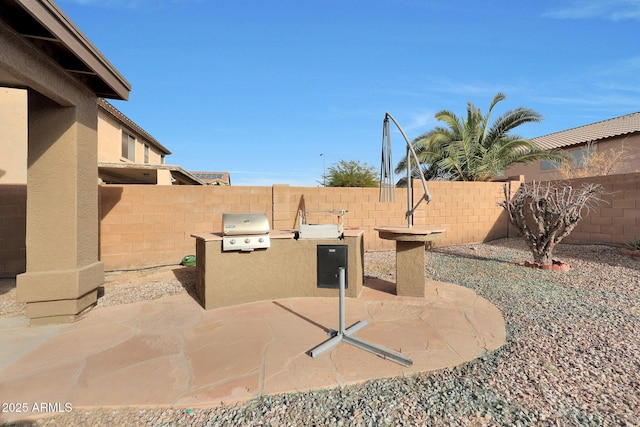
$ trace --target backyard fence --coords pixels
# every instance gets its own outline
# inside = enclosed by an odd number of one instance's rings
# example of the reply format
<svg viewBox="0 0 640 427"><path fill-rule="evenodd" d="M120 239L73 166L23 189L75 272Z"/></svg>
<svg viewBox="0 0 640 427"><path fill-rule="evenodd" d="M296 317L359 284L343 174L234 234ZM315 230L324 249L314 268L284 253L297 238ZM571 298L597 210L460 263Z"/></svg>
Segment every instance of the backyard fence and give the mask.
<svg viewBox="0 0 640 427"><path fill-rule="evenodd" d="M602 197L603 201L579 222L574 230L564 239L562 243L585 244L600 244L623 245L640 238L640 173L625 174L575 179L567 182L576 188L586 183L601 184L606 193Z"/></svg>
<svg viewBox="0 0 640 427"><path fill-rule="evenodd" d="M379 192L378 188L359 188L291 187L287 185L275 185L271 187L213 186L176 186L110 185L100 187L100 257L107 270L136 268L146 266L178 263L184 255L195 253L195 241L190 234L222 231L222 214L226 212L265 212L273 229L297 229L300 211L306 212L307 223L337 223L338 210L346 210L344 226L365 229L365 250L393 249L395 242L379 239L373 227L385 225L406 225L407 189L397 189L395 203L378 202ZM429 182L433 199L429 205L422 203L414 214L414 224L447 228L438 246L483 241L506 236L508 231L508 217L497 204L503 197L503 183ZM414 186L414 200L421 196L422 187Z"/></svg>
<svg viewBox="0 0 640 427"><path fill-rule="evenodd" d="M406 189L397 189L394 203L378 202L378 188L357 188L291 187L287 185L275 185L271 187L206 186L102 185L99 192L100 234L100 257L107 271L138 268L179 263L184 255L195 253L195 240L190 235L194 233L217 232L222 231L222 214L226 212L265 212L273 229L297 229L299 210L307 211L308 223L337 223L337 213L328 212L346 209L345 226L364 229L365 250L389 250L395 242L379 239L373 227L387 225L406 225ZM429 205L422 203L414 215L414 224L446 228L442 240L433 243L438 246L480 242L516 235L503 209L496 204L503 199L503 185L510 185L512 194L517 190L519 182L438 182L428 182L433 199ZM578 186L583 182L600 183L607 192L604 203L588 214L563 242L578 243L624 244L640 236L640 173L572 180L571 185ZM26 225L26 185L0 185L0 277L9 277L26 271L25 233ZM414 185L414 201L422 195L421 185Z"/></svg>
<svg viewBox="0 0 640 427"><path fill-rule="evenodd" d="M26 185L4 184L0 186L0 277L11 277L23 272L26 270L26 247L25 243L26 229L26 215L27 189Z"/></svg>

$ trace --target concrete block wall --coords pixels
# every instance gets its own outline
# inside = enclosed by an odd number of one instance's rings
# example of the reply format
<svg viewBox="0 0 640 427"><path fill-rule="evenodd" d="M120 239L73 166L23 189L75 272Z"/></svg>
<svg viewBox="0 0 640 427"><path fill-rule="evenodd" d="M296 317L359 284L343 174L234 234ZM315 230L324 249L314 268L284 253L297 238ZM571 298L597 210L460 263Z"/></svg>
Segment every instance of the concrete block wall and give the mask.
<svg viewBox="0 0 640 427"><path fill-rule="evenodd" d="M338 188L274 186L270 187L213 187L179 186L166 187L125 185L127 186L101 186L101 257L107 270L136 268L145 266L178 263L184 255L195 253L195 245L192 233L222 231L222 212L266 212L274 229L295 229L298 225L298 210L307 210L309 223L336 223L337 215L322 211L346 209L345 226L365 228L365 250L388 250L394 248L394 242L379 239L373 227L381 225L406 225L406 189L396 189L394 204L378 202L378 188ZM512 195L520 184L516 181L511 183L483 182L429 182L428 186L433 199L429 205L422 203L414 215L414 224L446 228L443 238L434 245L441 246L478 242L517 235L502 208L497 205L504 197L504 186L509 184ZM595 243L612 244L624 244L640 236L640 173L579 179L571 182L575 187L587 182L601 183L607 192L604 203L587 215L563 242L583 244ZM422 187L418 181L414 187L414 200L422 195Z"/></svg>
<svg viewBox="0 0 640 427"><path fill-rule="evenodd" d="M298 228L298 212L302 210L307 211L307 223L337 223L338 219L337 213L328 213L327 211L347 210L343 221L346 227L356 227L365 229L364 241L366 250L394 249L394 242L379 239L373 227L387 225L406 225L405 215L407 204L406 189L396 189L395 202L379 202L379 190L375 188L321 188L291 187L288 208L289 214L288 222L290 228ZM420 209L415 215L414 224L424 225L423 209Z"/></svg>
<svg viewBox="0 0 640 427"><path fill-rule="evenodd" d="M570 181L573 187L578 188L585 183L594 183L602 185L606 193L603 197L604 202L600 203L597 207L583 217L571 234L564 239L562 243L591 244L591 243L621 245L640 239L640 173L628 174L612 175L600 177L575 179Z"/></svg>
<svg viewBox="0 0 640 427"><path fill-rule="evenodd" d="M195 240L189 236L193 233L222 231L222 212L265 212L272 223L272 228L288 229L297 227L298 209L315 210L348 209L345 219L346 226L365 228L365 250L393 249L395 243L379 239L373 228L379 225L405 225L406 189L396 189L396 203L379 203L377 188L313 188L278 185L271 187L215 187L183 186L105 185L100 187L100 256L107 270L130 269L158 265L179 263L184 255L195 253ZM438 246L469 243L516 235L498 204L502 199L504 183L428 182L433 199L429 205L421 204L414 216L414 224L447 228L443 238L437 242ZM608 193L603 198L607 201L586 216L563 242L583 244L595 243L621 245L640 237L640 173L572 180L574 187L586 182L601 183ZM26 185L0 185L0 277L10 277L26 271ZM324 223L337 221L335 216L310 211L310 221ZM416 181L415 197L422 196L421 184ZM516 181L511 186L512 194L519 187Z"/></svg>
<svg viewBox="0 0 640 427"><path fill-rule="evenodd" d="M22 184L2 184L0 187L0 277L11 277L26 270L26 246L25 242L26 228L26 211L27 189L26 185Z"/></svg>
<svg viewBox="0 0 640 427"><path fill-rule="evenodd" d="M475 183L463 182L428 182L428 188L433 200L428 205L423 201L414 213L414 225L420 225L447 228L444 237L434 245L439 246L483 241L507 236L508 219L502 208L497 205L503 198L504 183L490 182ZM361 227L365 229L365 250L386 250L395 248L395 242L379 239L374 227L389 225L404 226L408 223L405 218L407 207L407 189L396 189L394 203L379 202L379 190L375 188L315 188L291 187L290 193L288 225L292 228L297 227L297 213L301 208L309 211L310 222L324 223L336 221L335 215L322 213L321 211L346 209L345 222L347 226ZM416 181L413 186L413 200L415 205L418 198L422 197L423 191L420 181Z"/></svg>
<svg viewBox="0 0 640 427"><path fill-rule="evenodd" d="M104 262L106 270L132 269L147 266L179 263L184 255L195 254L195 240L191 237L191 233L222 231L222 212L268 212L270 217L272 200L271 187L159 186L133 185L109 185L100 187L100 259Z"/></svg>
<svg viewBox="0 0 640 427"><path fill-rule="evenodd" d="M286 185L275 185L271 187L226 187L118 185L105 185L100 188L101 237L100 256L107 271L177 263L186 255L195 253L195 240L190 235L194 233L222 231L222 214L226 212L266 212L273 229L296 229L298 225L298 210L308 211L308 223L337 223L337 214L330 214L325 211L346 209L345 226L365 229L365 250L394 249L395 242L379 239L374 227L382 225L406 225L406 189L397 189L395 203L382 203L378 201L379 192L378 188L332 188L290 187ZM443 245L476 242L507 236L508 219L497 204L503 196L503 183L469 183L433 182L428 184L434 200L428 205L423 202L414 214L414 224L447 228L444 237L435 245ZM414 186L414 200L422 195L422 186Z"/></svg>
<svg viewBox="0 0 640 427"><path fill-rule="evenodd" d="M504 186L513 193L519 186L519 182L453 182L444 181L430 183L429 187L433 199L426 211L425 225L441 226L447 229L442 239L437 245L441 246L480 242L510 236L510 230L508 216L504 210L497 204L504 200Z"/></svg>

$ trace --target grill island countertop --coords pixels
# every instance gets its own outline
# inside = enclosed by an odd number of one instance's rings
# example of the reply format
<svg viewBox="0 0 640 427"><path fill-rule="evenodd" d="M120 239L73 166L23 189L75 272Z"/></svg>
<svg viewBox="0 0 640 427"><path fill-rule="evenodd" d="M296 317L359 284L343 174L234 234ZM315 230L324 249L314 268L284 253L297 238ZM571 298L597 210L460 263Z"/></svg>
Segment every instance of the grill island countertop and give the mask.
<svg viewBox="0 0 640 427"><path fill-rule="evenodd" d="M397 295L420 297L426 297L427 293L425 285L426 276L424 266L426 265L425 250L425 243L435 241L440 239L446 230L445 228L441 228L422 226L415 226L411 227L403 226L379 226L373 228L378 231L380 239L394 240L396 243L396 291Z"/></svg>
<svg viewBox="0 0 640 427"><path fill-rule="evenodd" d="M422 226L413 226L410 228L406 226L379 226L373 228L378 232L381 239L401 241L420 241L424 242L429 241L439 240L447 229L443 228Z"/></svg>
<svg viewBox="0 0 640 427"><path fill-rule="evenodd" d="M271 230L270 235L270 239L294 239L295 233L299 230L293 229L285 229L281 230ZM212 232L208 233L195 233L190 236L197 239L201 239L205 241L222 241L224 236L224 232ZM356 237L364 233L364 229L358 228L349 229L345 227L344 232L344 237ZM334 242L337 240L333 239L331 240Z"/></svg>

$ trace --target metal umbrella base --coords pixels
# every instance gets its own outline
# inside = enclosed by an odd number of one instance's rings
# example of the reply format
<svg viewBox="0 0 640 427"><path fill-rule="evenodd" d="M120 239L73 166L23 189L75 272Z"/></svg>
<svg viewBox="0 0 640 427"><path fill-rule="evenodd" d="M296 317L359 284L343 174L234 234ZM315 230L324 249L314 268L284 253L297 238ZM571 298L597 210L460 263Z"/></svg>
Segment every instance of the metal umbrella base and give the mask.
<svg viewBox="0 0 640 427"><path fill-rule="evenodd" d="M352 335L367 325L367 320L360 321L347 329L345 329L345 274L344 267L339 267L339 330L331 332L332 338L317 346L308 352L311 357L315 358L336 346L343 341L354 346L383 358L405 366L412 366L412 360L394 352L364 341L357 338Z"/></svg>

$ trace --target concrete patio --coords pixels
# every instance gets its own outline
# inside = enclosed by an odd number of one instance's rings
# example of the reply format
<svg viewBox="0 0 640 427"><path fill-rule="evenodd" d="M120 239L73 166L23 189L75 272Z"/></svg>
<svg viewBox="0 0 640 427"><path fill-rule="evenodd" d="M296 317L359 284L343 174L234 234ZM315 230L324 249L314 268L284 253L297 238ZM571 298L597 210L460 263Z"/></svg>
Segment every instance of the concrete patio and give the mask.
<svg viewBox="0 0 640 427"><path fill-rule="evenodd" d="M348 385L374 378L399 376L451 367L474 359L501 346L505 340L505 324L500 310L468 288L441 282L427 282L427 298L396 297L394 284L378 279L367 279L360 299L346 299L346 326L366 319L370 324L357 333L357 337L399 353L414 360L412 366L404 367L344 343L315 359L306 352L327 339L329 330L338 328L338 298L301 298L266 301L206 311L187 293L148 301L93 309L76 323L29 327L26 317L0 318L0 401L26 404L27 413L0 412L0 423L44 415L32 410L43 403L54 411L101 406L174 406L190 408L245 401L258 396Z"/></svg>

